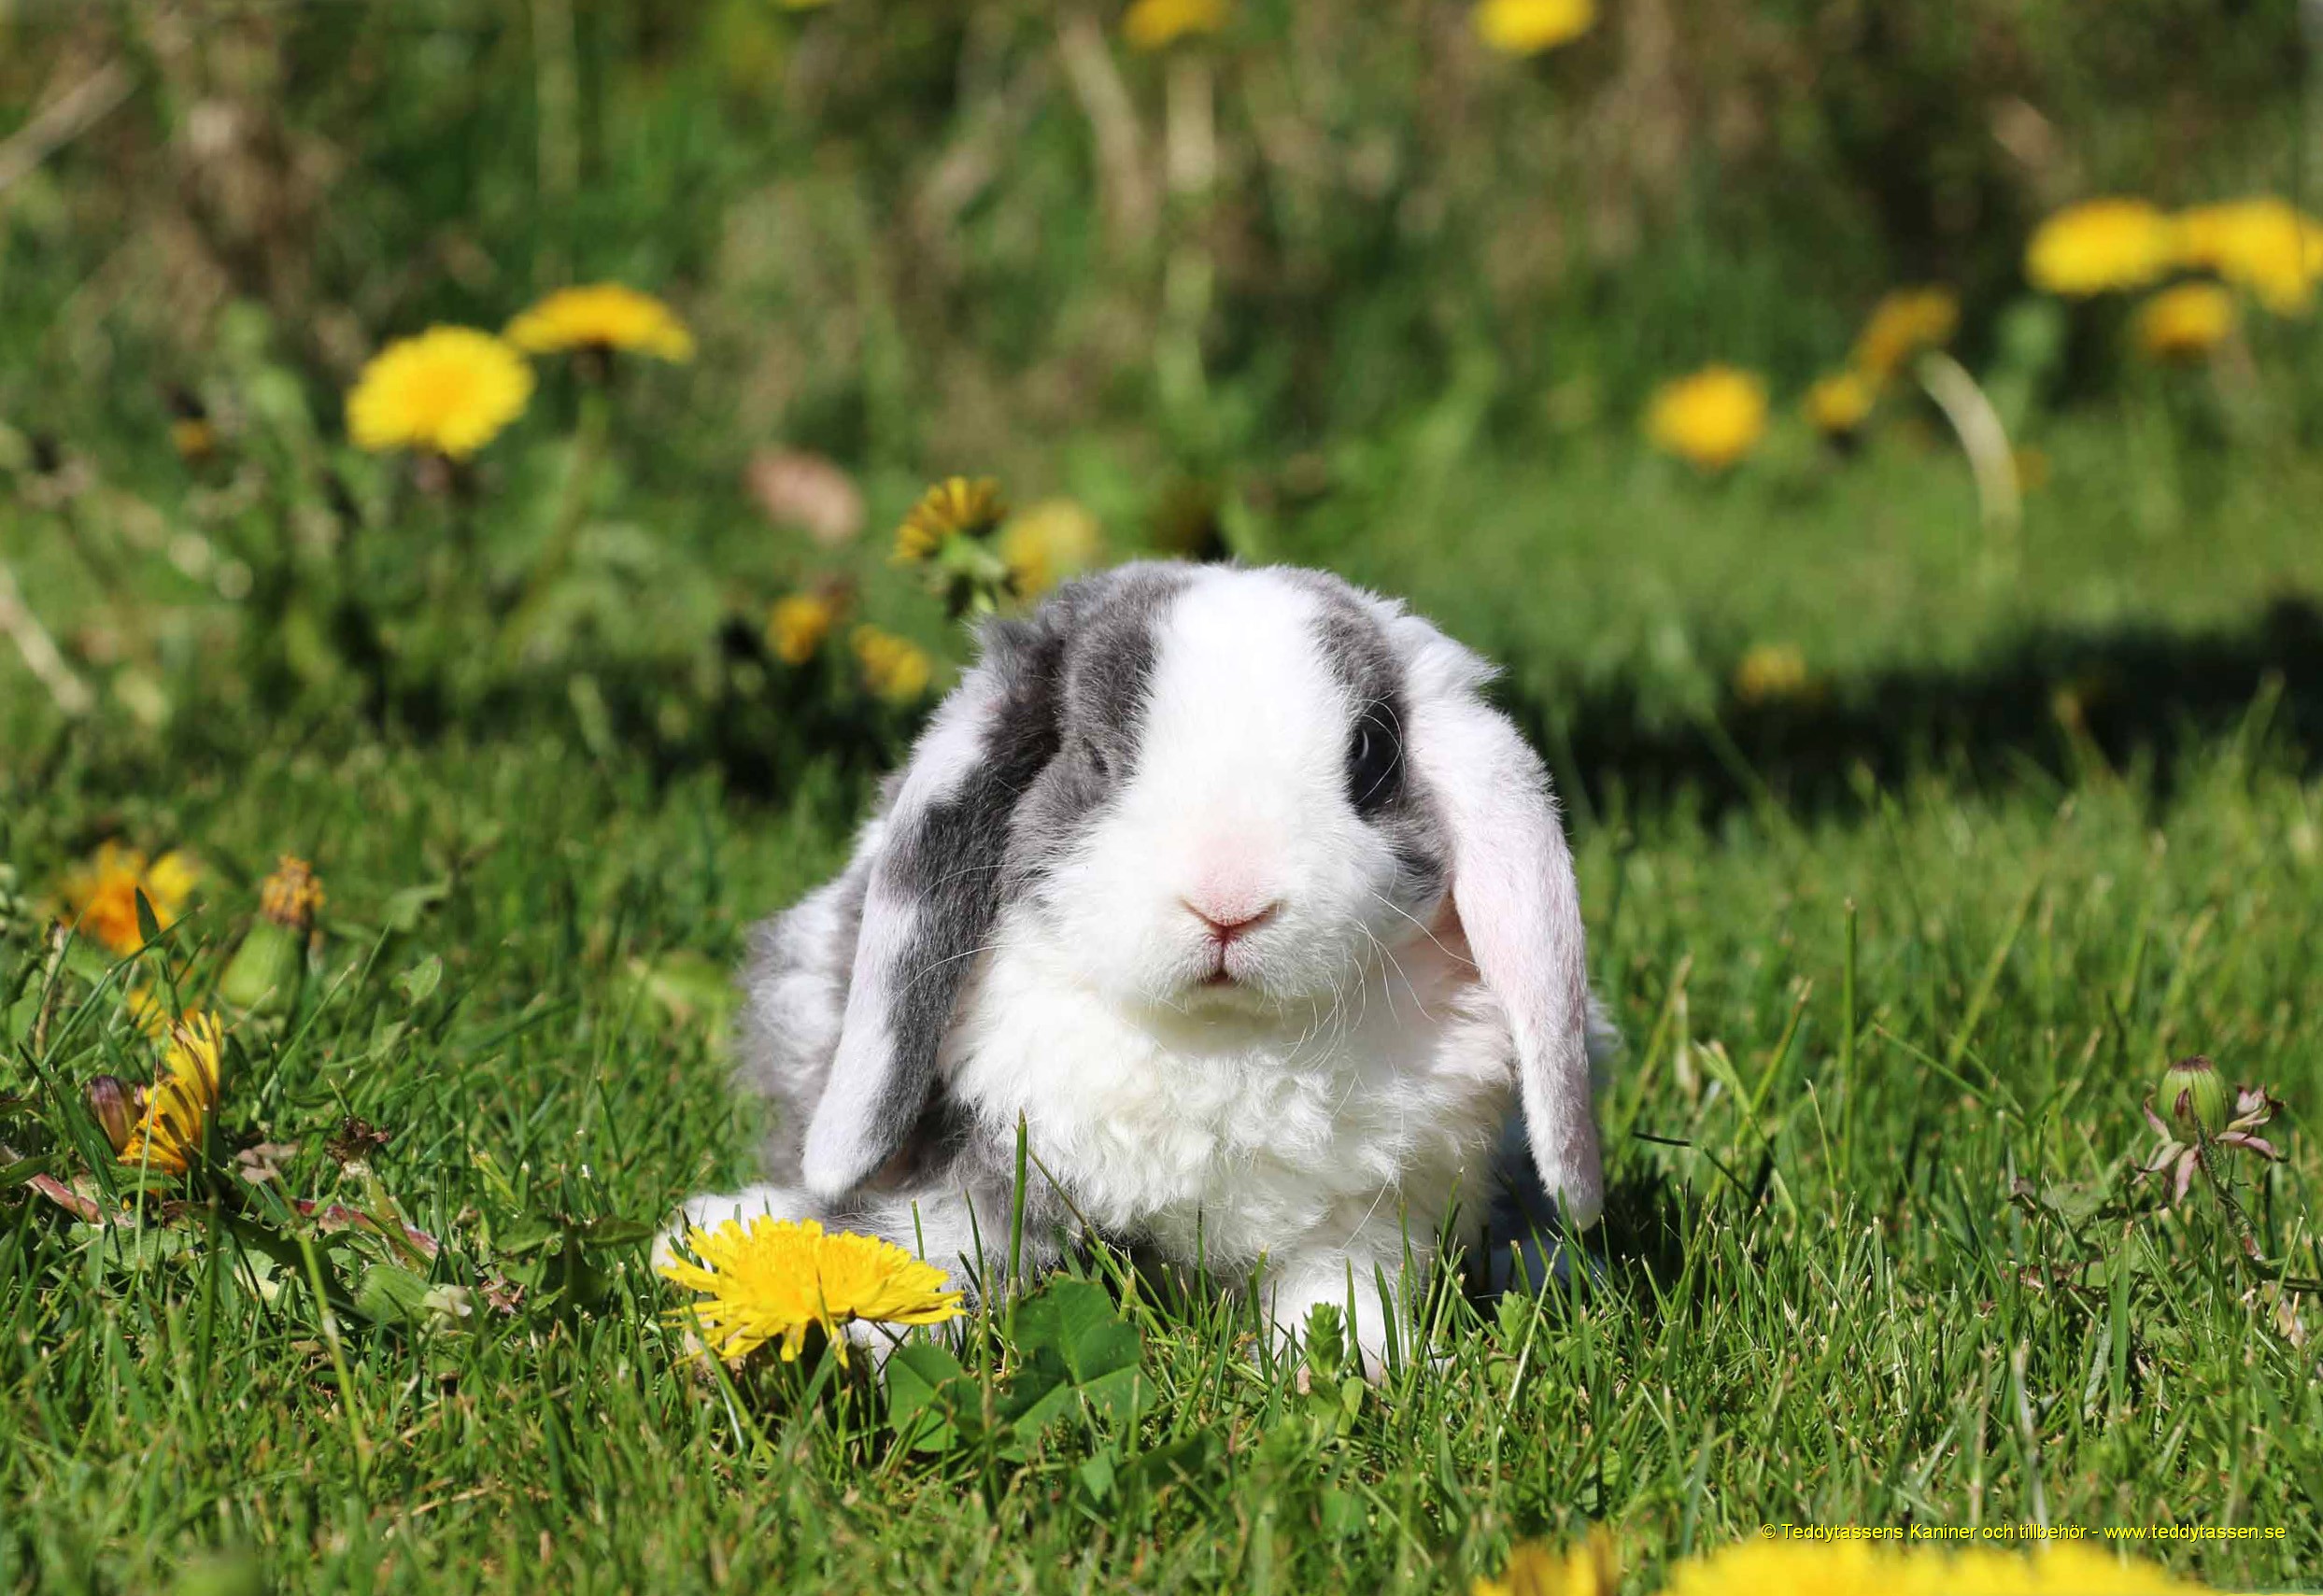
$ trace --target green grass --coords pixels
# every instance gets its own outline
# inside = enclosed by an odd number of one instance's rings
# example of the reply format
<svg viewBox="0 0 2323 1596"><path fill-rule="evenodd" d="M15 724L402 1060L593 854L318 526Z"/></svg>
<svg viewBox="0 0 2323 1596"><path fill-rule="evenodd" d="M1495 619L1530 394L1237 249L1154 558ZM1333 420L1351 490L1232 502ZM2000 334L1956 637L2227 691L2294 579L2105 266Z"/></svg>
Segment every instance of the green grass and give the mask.
<svg viewBox="0 0 2323 1596"><path fill-rule="evenodd" d="M1632 463L1445 485L1378 501L1339 563L1409 588L1516 664L1517 707L1592 748L1588 706L1627 705L1626 748L1661 760L1658 786L1589 769L1574 805L1594 973L1630 1043L1605 1106L1613 1187L1600 1289L1493 1309L1439 1302L1427 1358L1334 1408L1253 1357L1247 1315L1146 1282L1124 1302L1157 1396L1139 1423L1068 1422L1020 1460L899 1448L875 1379L777 1369L724 1388L689 1364L637 1248L602 1249L609 1286L592 1307L535 1302L433 1333L339 1316L339 1359L302 1283L251 1292L197 1195L182 1250L140 1253L133 1232L94 1236L19 1187L0 1198L0 1590L146 1589L200 1577L302 1589L536 1589L1458 1590L1521 1538L1613 1524L1639 1589L1670 1560L1782 1523L2261 1524L2287 1537L2166 1553L2220 1587L2290 1582L2323 1554L2323 1419L2303 1292L2278 1321L2266 1282L2317 1274L2308 1212L2317 1157L2298 1125L2323 1086L2323 1024L2308 1000L2323 925L2323 820L2301 731L2307 655L2259 623L2260 604L2316 582L2315 553L2263 494L2138 539L2089 441L2028 529L2021 580L1990 574L1951 462L1892 453L1834 485L1700 489ZM231 941L278 850L314 857L330 886L330 939L293 1020L248 1031L222 1119L229 1139L297 1140L290 1189L354 1198L322 1145L350 1114L393 1132L375 1167L415 1222L449 1239L443 1280L509 1247L513 1214L655 1220L685 1193L744 1177L754 1122L723 1090L715 986L746 925L833 868L859 785L803 771L753 799L706 768L673 773L577 753L561 724L418 742L321 721L268 735L230 715L202 739L87 728L6 776L7 855L35 890L106 834L194 848L211 871L204 906L174 934L180 952ZM2288 1100L2289 1160L2243 1187L2267 1265L2245 1264L2213 1205L2170 1220L2125 1175L2152 1139L2136 1109L2169 1057L2197 1050ZM2035 699L2005 753L1974 741L1988 680L2033 635L2062 635L2114 669L2219 670L2231 683L2074 731ZM19 1004L0 1086L34 1099L6 1123L70 1164L66 1100L90 1074L148 1070L115 992L68 977L43 1050ZM1733 648L1768 636L1802 642L1827 682L1799 705L1748 713L1717 691ZM1279 528L1285 544L1329 537L1344 505ZM1868 734L1882 703L1919 716L1895 742ZM415 1003L404 977L434 957L443 979ZM1099 1499L1084 1466L1102 1456L1124 1482ZM396 930L397 893L443 890ZM1131 1467L1171 1447L1181 1476Z"/></svg>

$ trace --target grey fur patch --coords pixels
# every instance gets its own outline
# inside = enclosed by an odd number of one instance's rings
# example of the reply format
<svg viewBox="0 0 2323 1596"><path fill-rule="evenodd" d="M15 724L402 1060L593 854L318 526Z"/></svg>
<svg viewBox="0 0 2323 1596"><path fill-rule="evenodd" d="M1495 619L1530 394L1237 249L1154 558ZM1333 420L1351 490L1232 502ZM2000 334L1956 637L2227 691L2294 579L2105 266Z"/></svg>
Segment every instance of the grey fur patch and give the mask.
<svg viewBox="0 0 2323 1596"><path fill-rule="evenodd" d="M887 1024L896 1066L872 1123L898 1127L887 1167L917 1159L911 1145L936 1085L936 1060L962 988L1002 906L1035 886L1048 867L1117 786L1134 762L1154 653L1154 623L1188 577L1169 566L1137 564L1069 584L1027 618L988 623L979 671L994 699L976 761L947 797L890 832L884 885L908 901L914 918L912 939L888 977L891 996Z"/></svg>
<svg viewBox="0 0 2323 1596"><path fill-rule="evenodd" d="M741 981L744 997L737 1023L735 1069L738 1084L770 1100L779 1112L761 1150L765 1172L786 1184L799 1181L805 1129L823 1091L838 1042L879 827L875 820L858 840L857 851L842 874L781 914L754 927Z"/></svg>
<svg viewBox="0 0 2323 1596"><path fill-rule="evenodd" d="M1407 699L1403 667L1394 645L1357 591L1337 577L1320 572L1295 570L1283 572L1313 594L1322 607L1317 625L1319 645L1346 693L1349 706L1348 799L1365 820L1384 833L1399 865L1401 892L1414 902L1439 897L1449 883L1451 843L1422 782L1401 752ZM1393 757L1381 758L1377 745L1383 737L1394 744Z"/></svg>

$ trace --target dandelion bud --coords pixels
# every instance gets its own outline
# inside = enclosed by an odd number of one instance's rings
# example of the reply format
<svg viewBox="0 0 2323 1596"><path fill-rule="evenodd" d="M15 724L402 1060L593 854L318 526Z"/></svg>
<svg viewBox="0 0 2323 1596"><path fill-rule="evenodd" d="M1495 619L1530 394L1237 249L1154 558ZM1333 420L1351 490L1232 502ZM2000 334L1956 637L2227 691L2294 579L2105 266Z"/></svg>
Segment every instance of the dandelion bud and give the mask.
<svg viewBox="0 0 2323 1596"><path fill-rule="evenodd" d="M2228 1095L2225 1083L2206 1056L2193 1054L2172 1065L2162 1079L2160 1096L2165 1109L2181 1131L2190 1134L2198 1129L2205 1136L2215 1136L2227 1122Z"/></svg>
<svg viewBox="0 0 2323 1596"><path fill-rule="evenodd" d="M127 1085L116 1076L106 1074L94 1077L86 1083L85 1097L91 1111L106 1137L112 1151L118 1154L127 1144L138 1115Z"/></svg>

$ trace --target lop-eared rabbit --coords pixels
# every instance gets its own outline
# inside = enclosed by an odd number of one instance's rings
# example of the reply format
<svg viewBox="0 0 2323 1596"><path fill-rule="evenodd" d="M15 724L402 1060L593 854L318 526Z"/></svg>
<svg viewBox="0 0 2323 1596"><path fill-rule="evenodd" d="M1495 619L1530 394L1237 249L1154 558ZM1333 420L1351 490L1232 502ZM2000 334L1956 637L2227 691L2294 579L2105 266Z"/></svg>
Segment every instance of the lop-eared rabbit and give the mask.
<svg viewBox="0 0 2323 1596"><path fill-rule="evenodd" d="M1601 1154L1591 1095L1594 1021L1571 855L1541 759L1481 695L1493 670L1403 605L1323 573L1291 568L1125 566L1068 584L1025 617L986 622L979 659L942 703L862 829L845 870L755 933L739 1040L739 1080L773 1101L765 1184L687 1202L682 1222L713 1226L727 1218L809 1218L874 1234L954 1268L981 1262L988 1285L1006 1262L1019 1123L1041 1170L1027 1177L1024 1232L1027 1270L1054 1260L1062 1236L1083 1222L1122 1243L1238 1281L1256 1280L1272 1324L1295 1340L1317 1304L1353 1312L1366 1365L1377 1372L1390 1336L1387 1316L1409 1310L1408 1258L1432 1264L1440 1235L1474 1245L1511 1174L1553 1198L1563 1225L1584 1230L1601 1209ZM1400 1281L1403 1308L1383 1303L1377 1280Z"/></svg>

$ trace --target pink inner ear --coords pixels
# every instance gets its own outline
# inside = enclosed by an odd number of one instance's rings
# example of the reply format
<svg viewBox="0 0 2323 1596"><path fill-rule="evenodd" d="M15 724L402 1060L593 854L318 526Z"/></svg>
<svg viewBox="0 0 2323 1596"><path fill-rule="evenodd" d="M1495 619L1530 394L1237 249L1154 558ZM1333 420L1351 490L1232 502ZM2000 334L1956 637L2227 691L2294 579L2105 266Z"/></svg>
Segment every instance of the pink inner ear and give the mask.
<svg viewBox="0 0 2323 1596"><path fill-rule="evenodd" d="M1428 935L1454 964L1452 978L1459 985L1473 985L1481 980L1452 892L1447 891L1435 916L1428 925Z"/></svg>

